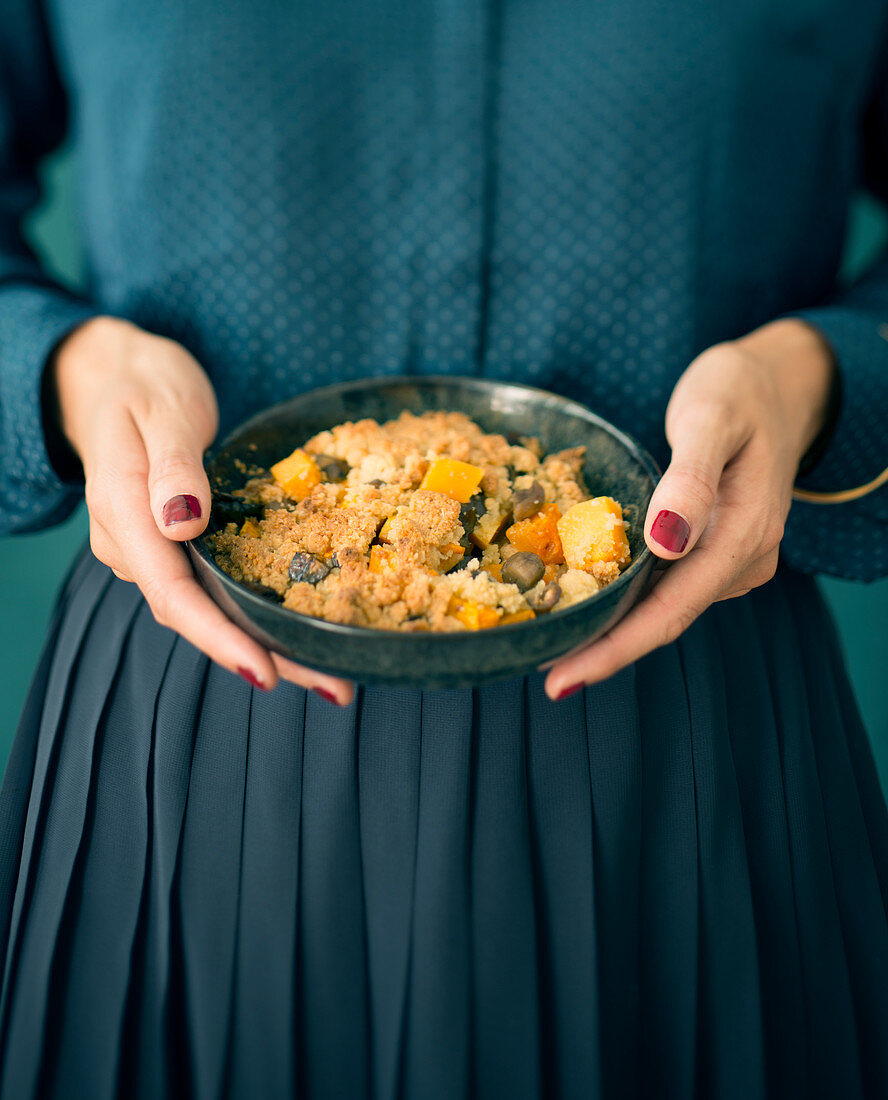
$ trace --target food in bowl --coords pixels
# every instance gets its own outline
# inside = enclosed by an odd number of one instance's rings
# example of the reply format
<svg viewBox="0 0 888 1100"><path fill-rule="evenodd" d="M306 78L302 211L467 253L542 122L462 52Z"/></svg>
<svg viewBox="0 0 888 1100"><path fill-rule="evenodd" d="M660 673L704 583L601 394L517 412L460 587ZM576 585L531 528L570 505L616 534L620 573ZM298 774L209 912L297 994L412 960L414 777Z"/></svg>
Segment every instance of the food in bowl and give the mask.
<svg viewBox="0 0 888 1100"><path fill-rule="evenodd" d="M489 434L461 411L432 411L417 415L406 411L383 424L371 419L346 422L313 436L267 469L244 469L249 478L242 489L213 498L214 531L207 539L218 565L234 579L297 612L336 623L402 631L465 631L521 622L562 610L586 599L617 578L631 561L621 504L606 495L592 496L582 479L584 448L578 446L544 456L538 440L527 436L513 442L498 434Z"/></svg>

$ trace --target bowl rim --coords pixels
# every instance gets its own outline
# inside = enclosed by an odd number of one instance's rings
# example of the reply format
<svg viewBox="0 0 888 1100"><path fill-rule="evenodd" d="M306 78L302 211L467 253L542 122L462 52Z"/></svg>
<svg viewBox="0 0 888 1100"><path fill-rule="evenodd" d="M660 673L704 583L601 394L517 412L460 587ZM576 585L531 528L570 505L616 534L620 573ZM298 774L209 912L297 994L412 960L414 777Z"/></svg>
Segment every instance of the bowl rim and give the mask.
<svg viewBox="0 0 888 1100"><path fill-rule="evenodd" d="M473 376L449 375L401 375L372 377L340 382L307 390L260 410L235 426L217 443L213 444L204 457L205 465L228 446L233 437L248 431L255 422L262 422L273 409L311 397L332 396L344 391L367 390L407 385L416 386L431 384L475 389L490 392L511 389L557 401L568 411L573 411L617 439L651 476L655 486L662 474L656 461L636 439L580 402L545 389L516 382ZM331 622L272 603L235 580L218 565L209 549L202 544L207 531L185 543L207 564L225 585L234 585L240 599L246 598L246 603L273 615L283 614L329 635L352 638L356 636L409 638L412 646L458 644L464 631L423 631L410 632ZM566 608L546 614L547 621L554 615L566 615L587 607L606 594L611 598L628 585L654 555L644 542L642 551L619 577L591 596ZM514 633L533 628L538 618L497 626L495 631Z"/></svg>

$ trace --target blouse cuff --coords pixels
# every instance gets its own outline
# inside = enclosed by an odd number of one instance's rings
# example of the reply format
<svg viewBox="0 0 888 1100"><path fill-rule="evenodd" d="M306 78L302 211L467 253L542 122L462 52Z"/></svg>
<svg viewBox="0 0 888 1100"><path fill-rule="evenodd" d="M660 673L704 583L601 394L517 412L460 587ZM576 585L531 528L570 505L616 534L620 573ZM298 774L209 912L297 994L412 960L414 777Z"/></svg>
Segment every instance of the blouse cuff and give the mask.
<svg viewBox="0 0 888 1100"><path fill-rule="evenodd" d="M19 285L2 289L0 296L0 478L0 533L32 531L58 522L71 512L82 494L82 482L62 480L49 455L45 433L43 398L43 378L46 365L59 342L77 326L97 314L93 307L59 289L42 285Z"/></svg>
<svg viewBox="0 0 888 1100"><path fill-rule="evenodd" d="M870 312L836 305L802 311L793 314L817 329L832 350L841 381L841 401L832 431L816 462L796 481L799 488L824 492L839 491L866 484L876 478L888 464L888 456L884 444L884 401L879 399L888 386L888 323L881 322Z"/></svg>

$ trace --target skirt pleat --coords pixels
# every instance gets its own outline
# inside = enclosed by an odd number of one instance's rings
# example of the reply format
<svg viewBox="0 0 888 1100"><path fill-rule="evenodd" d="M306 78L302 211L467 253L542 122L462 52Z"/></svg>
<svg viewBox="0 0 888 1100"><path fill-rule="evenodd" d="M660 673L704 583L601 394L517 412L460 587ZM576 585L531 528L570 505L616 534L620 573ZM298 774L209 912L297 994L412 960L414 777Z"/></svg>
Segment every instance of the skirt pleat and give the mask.
<svg viewBox="0 0 888 1100"><path fill-rule="evenodd" d="M64 716L65 737L53 738L53 749L46 762L46 785L30 859L32 873L10 956L9 987L15 986L20 994L4 1006L4 1053L2 1094L45 1094L52 1069L52 1043L64 1021L59 1014L59 983L52 982L53 970L64 967L70 957L71 939L69 922L65 919L79 892L79 881L94 816L95 776L101 745L98 735L110 688L114 683L126 649L126 639L141 603L130 590L99 585L98 603L78 646L76 674L102 687L94 693L75 692L69 679L64 683L65 702L58 709ZM50 684L47 703L53 702L53 689L62 695L62 684ZM44 1059L43 1040L51 1045Z"/></svg>
<svg viewBox="0 0 888 1100"><path fill-rule="evenodd" d="M642 759L640 714L636 694L637 667L631 666L584 695L584 710L592 818L598 986L606 995L604 1011L599 1012L602 1095L606 1097L640 1096L641 1067L640 984L642 825Z"/></svg>
<svg viewBox="0 0 888 1100"><path fill-rule="evenodd" d="M183 984L179 962L178 931L174 918L174 887L198 720L204 700L208 663L194 648L165 631L171 648L165 674L154 703L152 742L146 786L148 793L150 847L144 872L146 879L137 935L128 1009L130 1030L124 1038L119 1096L163 1100L181 1095L183 1084L191 1080L190 1057L183 1008Z"/></svg>
<svg viewBox="0 0 888 1100"><path fill-rule="evenodd" d="M479 694L474 719L476 752L473 771L470 898L472 1002L472 1078L476 1096L504 1095L520 1100L539 1096L542 1081L541 1048L542 1011L538 949L540 934L533 864L533 843L526 763L529 727L525 706L525 684L511 681Z"/></svg>
<svg viewBox="0 0 888 1100"><path fill-rule="evenodd" d="M296 1095L297 1065L297 924L298 896L305 697L285 701L282 694L255 692L252 697L244 804L237 936L229 1045L230 1061L225 1096L283 1097Z"/></svg>
<svg viewBox="0 0 888 1100"><path fill-rule="evenodd" d="M39 731L51 672L54 666L60 630L69 602L66 587L57 602L38 664L31 683L20 720L21 733L14 739L7 762L6 772L8 776L0 804L0 899L14 898L24 844L24 836L35 773ZM5 906L0 913L0 959L6 960L13 906Z"/></svg>
<svg viewBox="0 0 888 1100"><path fill-rule="evenodd" d="M170 649L161 631L136 628L140 620L152 617L132 590L123 593L136 607L133 626L97 732L98 750L87 825L81 844L83 858L78 880L72 883L65 920L68 945L53 976L56 1025L47 1029L43 1059L53 1073L53 1085L43 1094L66 1097L66 1082L74 1078L84 1051L120 1051L133 952L144 885L149 838L146 778L152 740L153 706L145 707L145 699L155 698ZM95 1100L115 1097L118 1069L117 1060L96 1058L89 1064L83 1092ZM86 1012L78 992L97 975L102 975ZM119 814L119 807L127 807L126 815Z"/></svg>
<svg viewBox="0 0 888 1100"><path fill-rule="evenodd" d="M819 780L835 898L851 989L864 1090L873 1095L888 1096L888 1006L883 992L888 988L888 930L876 863L870 844L853 766L846 739L833 732L844 727L843 715L835 678L830 675L829 650L818 642L833 628L817 604L799 600L796 619L800 650L804 650L813 754Z"/></svg>
<svg viewBox="0 0 888 1100"><path fill-rule="evenodd" d="M3 1100L174 1100L284 1100L500 1100L880 1098L888 1094L888 812L826 610L811 580L782 570L765 588L712 608L679 639L610 679L554 705L545 697L542 673L472 690L432 691L359 687L354 705L339 709L293 685L258 693L155 622L139 594L84 552L65 583L0 791L0 946L5 948L0 1006L0 1069Z"/></svg>
<svg viewBox="0 0 888 1100"><path fill-rule="evenodd" d="M792 870L791 879L795 899L796 933L799 941L807 1027L807 1060L810 1073L806 1096L862 1095L853 996L834 887L821 786L812 745L811 725L818 717L811 712L805 668L795 617L800 610L789 603L785 589L776 587L767 606L757 603L761 630L777 713L777 726L787 810L787 823Z"/></svg>
<svg viewBox="0 0 888 1100"><path fill-rule="evenodd" d="M302 783L302 823L300 833L298 911L299 934L297 964L300 1071L301 1093L321 1100L352 1097L358 1100L371 1094L370 1008L368 982L366 928L357 783L356 707L336 711L314 694L306 699Z"/></svg>
<svg viewBox="0 0 888 1100"><path fill-rule="evenodd" d="M174 892L177 902L172 919L178 924L182 954L181 980L184 986L184 1016L192 1071L191 1090L198 1096L221 1096L225 1068L223 1052L227 1052L232 999L239 902L243 824L252 693L232 690L234 675L213 664L208 671L194 745Z"/></svg>
<svg viewBox="0 0 888 1100"><path fill-rule="evenodd" d="M712 645L712 627L706 624L694 624L679 642L687 694L697 826L698 877L698 918L697 1089L701 1095L748 1100L766 1095L764 1064L758 948L745 836L743 832L740 794L728 730L725 676L717 648Z"/></svg>
<svg viewBox="0 0 888 1100"><path fill-rule="evenodd" d="M699 873L696 799L688 702L678 647L670 647L653 653L637 664L636 693L641 733L641 862L639 870L639 905L640 1029L639 1053L642 1096L656 1096L665 1099L694 1096L697 1057Z"/></svg>
<svg viewBox="0 0 888 1100"><path fill-rule="evenodd" d="M544 692L542 675L527 678L526 695L528 733L526 751L531 832L531 858L537 913L537 948L540 979L541 1073L557 1095L569 1098L600 1094L600 1051L594 887L593 834L583 692L570 697L556 710Z"/></svg>
<svg viewBox="0 0 888 1100"><path fill-rule="evenodd" d="M47 782L51 764L55 768L54 751L72 680L72 670L78 659L85 636L112 574L86 570L86 559L80 559L84 569L75 568L61 598L57 634L48 640L45 655L51 657L41 707L37 706L38 681L34 685L31 695L34 701L22 717L4 778L4 790L19 791L27 784L30 797L25 805L19 796L15 801L25 809L24 822L19 824L20 851L8 853L16 874L7 876L9 893L3 898L4 922L8 929L2 993L0 997L0 1045L7 1039L9 1023L9 998L19 953L18 934L26 903L32 889L36 863L32 861L38 830L43 831L49 797L52 791L52 782ZM23 774L10 768L13 764L26 770ZM18 751L19 741L25 751Z"/></svg>
<svg viewBox="0 0 888 1100"><path fill-rule="evenodd" d="M471 853L473 695L472 691L421 692L421 751L418 795L414 889L400 1083L400 1095L411 1100L434 1100L470 1094L472 1075L472 966L470 857Z"/></svg>
<svg viewBox="0 0 888 1100"><path fill-rule="evenodd" d="M393 1100L397 1099L409 962L410 931L413 918L414 885L422 739L421 722L421 698L417 692L365 690L359 711L357 778L361 860L366 923L369 1010L372 1033L372 1095ZM393 755L389 749L393 740L397 747Z"/></svg>
<svg viewBox="0 0 888 1100"><path fill-rule="evenodd" d="M735 673L725 673L725 706L731 755L738 788L758 955L759 1012L763 1037L763 1068L769 1095L776 1097L806 1096L808 1085L805 991L803 983L784 787L777 729L777 714L770 687L765 654L760 644L751 601L739 601L733 615L716 615L714 621L722 668Z"/></svg>

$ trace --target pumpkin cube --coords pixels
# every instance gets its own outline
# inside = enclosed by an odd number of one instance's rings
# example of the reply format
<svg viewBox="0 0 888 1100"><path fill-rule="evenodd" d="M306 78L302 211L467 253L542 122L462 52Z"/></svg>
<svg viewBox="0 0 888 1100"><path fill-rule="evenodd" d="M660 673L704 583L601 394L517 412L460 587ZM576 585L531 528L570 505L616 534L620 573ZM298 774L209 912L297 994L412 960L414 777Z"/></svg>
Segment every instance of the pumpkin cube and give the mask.
<svg viewBox="0 0 888 1100"><path fill-rule="evenodd" d="M301 501L309 495L313 487L321 482L322 476L319 468L312 457L299 447L291 455L271 467L271 473L274 479L281 487L286 495L297 502Z"/></svg>
<svg viewBox="0 0 888 1100"><path fill-rule="evenodd" d="M239 533L241 537L259 538L261 531L258 522L252 518L248 517L244 522Z"/></svg>
<svg viewBox="0 0 888 1100"><path fill-rule="evenodd" d="M464 559L466 551L459 543L449 543L441 548L441 552L443 556L437 571L443 574L446 573Z"/></svg>
<svg viewBox="0 0 888 1100"><path fill-rule="evenodd" d="M500 619L499 609L479 604L475 601L452 596L448 605L448 613L455 617L470 629L475 630L496 626Z"/></svg>
<svg viewBox="0 0 888 1100"><path fill-rule="evenodd" d="M485 512L476 522L469 536L473 543L479 548L484 550L500 536L510 517L510 510L498 500L491 500L490 505Z"/></svg>
<svg viewBox="0 0 888 1100"><path fill-rule="evenodd" d="M623 567L630 562L630 551L620 504L609 497L598 497L572 506L558 522L557 526L563 548L565 561L571 568L589 571L594 562L613 562Z"/></svg>
<svg viewBox="0 0 888 1100"><path fill-rule="evenodd" d="M484 472L481 468L465 462L447 458L438 458L431 463L419 487L422 490L442 493L462 503L467 503L478 487Z"/></svg>
<svg viewBox="0 0 888 1100"><path fill-rule="evenodd" d="M557 582L563 570L559 569L559 563L547 563L545 567L543 578L543 582L546 584Z"/></svg>
<svg viewBox="0 0 888 1100"><path fill-rule="evenodd" d="M535 613L531 608L526 608L503 616L499 621L499 625L506 625L520 622L530 620L535 618Z"/></svg>
<svg viewBox="0 0 888 1100"><path fill-rule="evenodd" d="M506 531L506 538L516 550L535 553L547 564L561 563L565 560L558 528L561 514L556 504L548 503L543 505L539 512L534 516L511 525Z"/></svg>
<svg viewBox="0 0 888 1100"><path fill-rule="evenodd" d="M397 567L397 552L394 547L373 544L370 548L369 563L369 571L378 574L388 571L394 571Z"/></svg>

